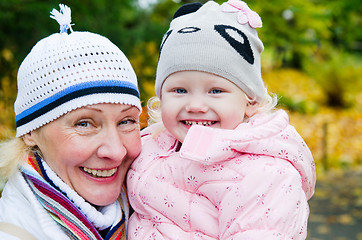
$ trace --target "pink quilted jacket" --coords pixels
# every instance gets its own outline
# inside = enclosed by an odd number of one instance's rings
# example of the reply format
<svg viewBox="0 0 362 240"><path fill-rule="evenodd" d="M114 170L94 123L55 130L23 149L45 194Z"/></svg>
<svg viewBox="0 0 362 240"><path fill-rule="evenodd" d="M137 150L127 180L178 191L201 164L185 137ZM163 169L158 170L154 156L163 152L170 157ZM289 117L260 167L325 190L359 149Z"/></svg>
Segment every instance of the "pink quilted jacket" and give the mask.
<svg viewBox="0 0 362 240"><path fill-rule="evenodd" d="M289 123L288 116L282 109L272 114L255 116L250 122L241 124L234 130L226 130L197 126L191 127L179 152L179 143L159 124L152 125L142 132L143 150L130 169L127 180L130 202L135 211L130 220L128 227L128 239L180 239L184 240L195 239L305 239L307 234L307 225L309 210L307 200L313 195L316 180L315 165L310 151L301 137Z"/></svg>

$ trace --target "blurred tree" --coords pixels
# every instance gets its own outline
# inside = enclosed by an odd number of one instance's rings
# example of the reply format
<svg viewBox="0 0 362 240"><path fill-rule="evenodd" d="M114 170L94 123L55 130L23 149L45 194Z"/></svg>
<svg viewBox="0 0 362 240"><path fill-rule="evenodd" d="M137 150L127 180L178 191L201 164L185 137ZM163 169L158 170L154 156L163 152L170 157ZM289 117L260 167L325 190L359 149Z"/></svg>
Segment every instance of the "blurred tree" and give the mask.
<svg viewBox="0 0 362 240"><path fill-rule="evenodd" d="M0 0L0 54L0 82L0 101L12 102L15 100L16 86L16 72L21 62L30 51L33 46L41 39L59 31L59 26L57 22L49 18L50 12L53 8L59 10L58 1L46 1L12 0L6 1ZM73 31L88 31L100 34L105 36L118 46L128 57L134 54L144 55L142 49L146 42L160 42L164 31L156 19L151 20L152 16L148 10L140 8L136 1L130 0L115 1L107 0L95 0L73 1L65 0L61 3L68 5L72 11ZM135 69L137 75L143 76L142 69ZM4 96L4 92L9 92L10 98L5 100ZM155 68L155 64L151 62L146 66ZM142 97L144 91L140 83ZM13 123L13 118L8 120ZM7 89L2 89L5 85Z"/></svg>
<svg viewBox="0 0 362 240"><path fill-rule="evenodd" d="M341 51L346 51L352 54L361 54L362 31L358 31L361 24L361 4L360 0L341 1L337 0L259 0L247 1L248 5L254 10L259 13L263 21L263 28L257 29L267 51L272 54L272 67L292 67L305 71L305 63L315 59L323 66L323 61L329 61L332 57L329 48L337 48ZM105 36L121 48L130 59L138 76L141 95L144 102L154 94L153 86L158 57L159 46L163 35L168 28L174 12L183 4L197 1L204 3L208 0L143 0L146 4L138 5L139 1L131 0L114 1L108 0L90 0L78 1L64 0L63 3L69 6L72 10L73 30L78 31L86 31L95 32ZM58 1L12 0L0 0L0 103L0 109L11 105L15 98L16 88L16 73L21 61L25 57L36 42L43 38L59 31L58 23L49 18L50 12L53 8L59 9ZM9 123L13 123L12 110L8 107L9 113L6 117ZM219 4L225 0L217 0Z"/></svg>
<svg viewBox="0 0 362 240"><path fill-rule="evenodd" d="M320 0L315 3L325 6L324 12L329 21L328 28L331 34L330 35L329 42L335 47L352 52L362 52L362 31L357 30L362 27L362 2L358 0L341 1L337 0Z"/></svg>
<svg viewBox="0 0 362 240"><path fill-rule="evenodd" d="M37 41L53 33L59 32L59 26L57 22L49 18L50 12L54 7L59 10L58 1L41 1L19 0L10 0L6 1L0 0L0 108L2 113L0 119L1 123L9 126L14 127L14 115L12 106L16 96L16 78L17 70L21 62L30 51ZM135 30L136 26L139 21L139 12L133 0L114 1L107 0L95 1L65 1L62 2L72 8L72 19L75 25L73 29L77 31L89 31L98 33L109 37L114 43L122 48L126 54L130 52L134 42L140 41L144 37Z"/></svg>
<svg viewBox="0 0 362 240"><path fill-rule="evenodd" d="M320 43L320 39L318 37L318 33L323 30L323 26L324 24L319 17L320 9L314 5L312 1L296 0L285 1L281 0L270 1L264 0L250 2L249 5L259 13L263 21L263 27L259 30L261 39L263 40L265 47L271 49L274 54L274 65L277 67L289 67L301 69L303 65L303 59L312 55Z"/></svg>

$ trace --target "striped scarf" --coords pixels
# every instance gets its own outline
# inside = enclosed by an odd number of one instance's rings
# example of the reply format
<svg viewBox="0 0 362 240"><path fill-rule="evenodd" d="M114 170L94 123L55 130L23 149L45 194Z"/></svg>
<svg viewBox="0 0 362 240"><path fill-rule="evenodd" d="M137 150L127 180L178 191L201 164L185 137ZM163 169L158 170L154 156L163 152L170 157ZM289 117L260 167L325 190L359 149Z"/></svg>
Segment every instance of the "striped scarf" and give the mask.
<svg viewBox="0 0 362 240"><path fill-rule="evenodd" d="M109 228L109 230L105 238L101 236L97 229L85 215L67 196L54 182L48 175L46 170L45 170L43 162L39 156L36 156L36 159L29 157L28 162L32 169L23 168L22 174L36 198L57 224L63 229L70 239L79 240L117 240L125 238L125 231L123 231L125 224L125 215L123 211L120 217L120 221ZM31 170L35 168L35 172Z"/></svg>

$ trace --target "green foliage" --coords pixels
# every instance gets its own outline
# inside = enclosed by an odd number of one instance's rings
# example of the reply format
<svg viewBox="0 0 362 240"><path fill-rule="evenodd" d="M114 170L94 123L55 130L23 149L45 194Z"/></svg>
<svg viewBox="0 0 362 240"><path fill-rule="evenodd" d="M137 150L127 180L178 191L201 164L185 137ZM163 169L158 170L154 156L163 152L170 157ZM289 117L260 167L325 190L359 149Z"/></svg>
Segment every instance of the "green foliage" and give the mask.
<svg viewBox="0 0 362 240"><path fill-rule="evenodd" d="M362 31L355 31L361 27L362 5L359 0L342 1L336 0L321 0L315 2L319 6L323 6L324 12L325 17L328 22L329 37L327 41L332 43L333 47L337 47L339 49L346 50L350 52L357 51L361 52L361 49Z"/></svg>
<svg viewBox="0 0 362 240"><path fill-rule="evenodd" d="M319 9L315 9L313 5L310 1L299 0L291 1L284 1L280 0L276 1L268 1L264 0L255 2L255 10L259 12L263 20L263 28L259 30L260 36L266 46L274 49L275 57L275 66L302 68L301 62L302 58L309 54L313 51L313 46L317 45L316 30L312 27L320 25L320 22L315 18L310 17Z"/></svg>
<svg viewBox="0 0 362 240"><path fill-rule="evenodd" d="M0 118L0 137L5 136L7 131L1 128L3 124L12 128L16 127L15 126L15 118L14 114L13 105L16 95L16 81L13 80L16 79L17 65L12 52L8 49L3 49L0 53L0 113L1 111Z"/></svg>
<svg viewBox="0 0 362 240"><path fill-rule="evenodd" d="M155 44L155 42L142 42L144 43L137 44L129 58L131 63L135 70L138 78L140 93L142 97L143 101L143 106L145 106L147 100L154 95L154 86L155 70L157 66L158 56L158 44Z"/></svg>
<svg viewBox="0 0 362 240"><path fill-rule="evenodd" d="M263 76L264 81L270 92L277 93L279 100L278 102L280 106L289 110L292 111L305 114L313 114L317 113L320 107L324 105L326 98L322 88L314 79L310 77L306 74L298 70L292 69L280 69L276 70L264 71Z"/></svg>
<svg viewBox="0 0 362 240"><path fill-rule="evenodd" d="M362 79L362 56L357 55L355 56L339 51L335 51L329 48L328 51L324 52L323 51L305 63L306 69L309 75L315 79L323 89L327 97L326 103L328 106L341 108L354 107L361 109L359 99L361 99Z"/></svg>
<svg viewBox="0 0 362 240"><path fill-rule="evenodd" d="M297 112L305 114L310 113L316 113L318 110L318 106L316 103L305 100L300 101L287 97L279 95L278 107L280 107L288 109L288 110Z"/></svg>

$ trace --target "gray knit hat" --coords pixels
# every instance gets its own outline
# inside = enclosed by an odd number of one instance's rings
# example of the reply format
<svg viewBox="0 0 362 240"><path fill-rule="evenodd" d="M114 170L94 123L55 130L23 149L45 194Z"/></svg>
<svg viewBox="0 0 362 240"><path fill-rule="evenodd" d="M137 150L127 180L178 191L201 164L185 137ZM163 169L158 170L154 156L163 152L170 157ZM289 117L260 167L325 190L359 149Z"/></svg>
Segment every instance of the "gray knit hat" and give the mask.
<svg viewBox="0 0 362 240"><path fill-rule="evenodd" d="M173 73L186 70L195 70L207 72L220 76L227 79L235 84L239 87L251 98L259 102L264 98L266 91L261 75L260 55L263 50L263 45L257 34L256 27L261 27L262 23L259 15L250 9L247 4L239 0L231 0L220 5L213 1L210 1L203 5L189 4L183 6L176 12L169 29L165 35L162 42L156 76L155 90L158 97L161 97L161 88L166 78Z"/></svg>
<svg viewBox="0 0 362 240"><path fill-rule="evenodd" d="M73 32L71 26L70 7L60 4L61 12L53 9L51 17L57 20L60 25L61 32L46 37L38 42L24 60L19 68L17 80L18 92L14 107L16 116L17 136L21 136L50 122L70 111L88 105L100 103L119 103L136 106L141 112L141 106L136 75L129 61L120 49L109 40L101 35L88 32ZM69 35L67 30L71 31Z"/></svg>

